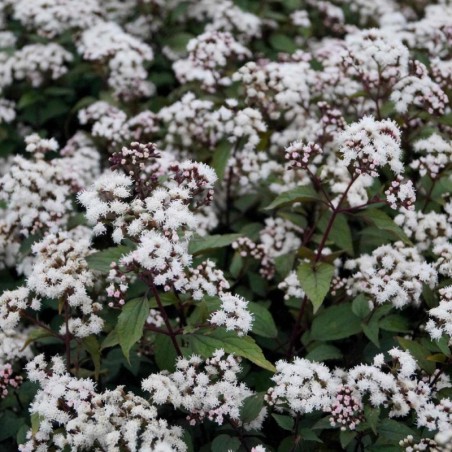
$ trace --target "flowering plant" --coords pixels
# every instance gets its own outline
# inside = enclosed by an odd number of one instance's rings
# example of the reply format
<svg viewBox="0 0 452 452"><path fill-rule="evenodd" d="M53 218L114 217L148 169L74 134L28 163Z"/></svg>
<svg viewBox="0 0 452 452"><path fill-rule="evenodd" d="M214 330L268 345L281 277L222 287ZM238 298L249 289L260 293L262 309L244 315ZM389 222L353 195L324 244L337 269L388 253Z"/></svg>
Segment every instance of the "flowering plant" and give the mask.
<svg viewBox="0 0 452 452"><path fill-rule="evenodd" d="M452 450L452 113L449 101L452 91L452 7L447 0L346 0L170 0L4 0L0 2L0 326L0 449L23 451L197 451L284 452L326 450L370 451Z"/></svg>

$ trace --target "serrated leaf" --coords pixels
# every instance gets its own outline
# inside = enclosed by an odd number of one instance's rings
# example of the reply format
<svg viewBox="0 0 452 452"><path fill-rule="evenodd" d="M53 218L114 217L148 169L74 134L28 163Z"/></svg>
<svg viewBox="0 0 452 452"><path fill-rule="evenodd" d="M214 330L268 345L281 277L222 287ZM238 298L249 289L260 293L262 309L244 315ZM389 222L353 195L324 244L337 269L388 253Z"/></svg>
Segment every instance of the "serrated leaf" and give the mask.
<svg viewBox="0 0 452 452"><path fill-rule="evenodd" d="M311 340L326 341L337 340L352 336L360 332L361 330L360 319L353 314L351 307L351 303L343 303L343 304L332 306L324 310L313 320L310 334Z"/></svg>
<svg viewBox="0 0 452 452"><path fill-rule="evenodd" d="M188 250L191 255L196 255L208 250L225 247L231 244L236 240L243 236L240 234L226 234L222 235L214 235L202 237L198 235L190 240Z"/></svg>
<svg viewBox="0 0 452 452"><path fill-rule="evenodd" d="M129 360L129 352L133 345L142 337L144 325L149 314L150 307L149 302L146 298L141 298L139 299L135 299L128 302L123 306L122 311L118 318L116 329L122 351L127 360Z"/></svg>
<svg viewBox="0 0 452 452"><path fill-rule="evenodd" d="M257 335L264 337L271 338L277 337L278 331L275 323L268 309L261 305L257 303L249 302L248 309L254 316L252 332Z"/></svg>
<svg viewBox="0 0 452 452"><path fill-rule="evenodd" d="M210 357L215 350L222 349L227 353L232 353L247 359L260 367L273 372L276 370L272 363L266 360L261 349L252 338L248 336L240 337L232 332L228 332L220 327L214 330L204 329L200 329L194 333L185 336L189 341L193 352L199 354L204 357Z"/></svg>
<svg viewBox="0 0 452 452"><path fill-rule="evenodd" d="M246 424L251 422L257 418L261 411L264 405L264 393L260 393L247 397L244 401L240 409L240 418L242 422Z"/></svg>
<svg viewBox="0 0 452 452"><path fill-rule="evenodd" d="M302 288L312 303L314 308L314 313L319 309L330 288L330 284L335 270L334 266L322 262L318 263L314 266L310 263L303 262L298 266L297 273L298 279Z"/></svg>
<svg viewBox="0 0 452 452"><path fill-rule="evenodd" d="M124 245L108 248L90 255L86 258L89 268L103 273L107 273L110 271L112 262L117 262L124 255L131 251L131 247Z"/></svg>
<svg viewBox="0 0 452 452"><path fill-rule="evenodd" d="M270 210L285 204L304 201L309 202L315 201L320 199L318 194L309 184L304 186L299 186L293 189L283 193L277 196L275 200L266 207L265 210Z"/></svg>

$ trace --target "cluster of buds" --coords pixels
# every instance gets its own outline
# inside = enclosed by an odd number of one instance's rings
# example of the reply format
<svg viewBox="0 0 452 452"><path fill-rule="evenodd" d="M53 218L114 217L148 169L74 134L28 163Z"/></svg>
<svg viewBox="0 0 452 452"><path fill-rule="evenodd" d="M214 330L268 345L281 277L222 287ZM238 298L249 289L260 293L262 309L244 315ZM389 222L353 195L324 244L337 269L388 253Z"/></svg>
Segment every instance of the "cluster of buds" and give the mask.
<svg viewBox="0 0 452 452"><path fill-rule="evenodd" d="M406 452L425 451L439 451L438 445L434 439L428 438L421 438L418 442L412 435L408 435L407 437L399 442L400 447Z"/></svg>
<svg viewBox="0 0 452 452"><path fill-rule="evenodd" d="M125 303L125 299L129 284L127 276L120 271L117 262L112 262L110 266L110 270L106 281L110 283L106 290L108 297L114 299L108 303L109 308L116 307L122 307Z"/></svg>
<svg viewBox="0 0 452 452"><path fill-rule="evenodd" d="M7 363L0 368L0 398L5 398L8 394L8 387L16 389L22 384L23 378L22 376L12 376L13 370L11 364Z"/></svg>
<svg viewBox="0 0 452 452"><path fill-rule="evenodd" d="M174 173L173 178L181 187L190 189L190 193L193 198L203 193L203 198L199 201L198 206L205 205L210 205L213 199L214 191L213 186L217 179L217 177L213 169L202 163L187 161L179 163L179 162L172 164L168 170Z"/></svg>
<svg viewBox="0 0 452 452"><path fill-rule="evenodd" d="M264 244L256 244L250 239L246 237L241 237L235 241L231 245L234 250L238 251L241 257L251 257L260 263L260 268L259 273L265 278L269 280L272 279L275 273L275 268L273 260L269 257L265 250Z"/></svg>
<svg viewBox="0 0 452 452"><path fill-rule="evenodd" d="M156 187L157 179L155 176L147 176L145 181L142 177L147 167L152 163L152 159L160 158L160 155L154 143L146 143L132 142L129 147L122 147L122 149L114 153L109 160L112 170L121 169L134 180L136 190L145 194Z"/></svg>
<svg viewBox="0 0 452 452"><path fill-rule="evenodd" d="M288 146L285 150L285 158L290 164L290 169L307 169L313 158L323 152L319 145L311 142L305 145L299 141L295 141Z"/></svg>
<svg viewBox="0 0 452 452"><path fill-rule="evenodd" d="M329 410L331 414L329 421L334 428L338 424L342 431L349 430L355 430L358 425L363 421L363 407L361 401L355 398L352 394L351 388L347 386L342 386L339 390L333 403Z"/></svg>
<svg viewBox="0 0 452 452"><path fill-rule="evenodd" d="M392 181L390 186L385 192L387 201L392 209L397 210L400 208L404 208L408 210L414 210L415 206L414 204L416 200L415 190L412 181L410 180L403 182L403 176L398 175L394 181Z"/></svg>
<svg viewBox="0 0 452 452"><path fill-rule="evenodd" d="M324 134L335 136L334 135L336 132L344 130L346 126L346 122L340 110L333 107L323 100L317 103L321 116L320 120L324 130Z"/></svg>

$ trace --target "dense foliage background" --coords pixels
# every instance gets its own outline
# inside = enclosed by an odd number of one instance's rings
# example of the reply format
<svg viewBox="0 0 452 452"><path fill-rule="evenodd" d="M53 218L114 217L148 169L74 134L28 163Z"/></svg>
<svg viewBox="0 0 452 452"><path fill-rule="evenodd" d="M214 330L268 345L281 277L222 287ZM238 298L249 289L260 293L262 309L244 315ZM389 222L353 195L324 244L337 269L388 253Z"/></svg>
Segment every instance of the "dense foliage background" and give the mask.
<svg viewBox="0 0 452 452"><path fill-rule="evenodd" d="M207 451L332 451L452 450L452 349L452 226L451 169L452 7L449 1L402 0L236 0L101 0L0 0L0 272L0 450Z"/></svg>

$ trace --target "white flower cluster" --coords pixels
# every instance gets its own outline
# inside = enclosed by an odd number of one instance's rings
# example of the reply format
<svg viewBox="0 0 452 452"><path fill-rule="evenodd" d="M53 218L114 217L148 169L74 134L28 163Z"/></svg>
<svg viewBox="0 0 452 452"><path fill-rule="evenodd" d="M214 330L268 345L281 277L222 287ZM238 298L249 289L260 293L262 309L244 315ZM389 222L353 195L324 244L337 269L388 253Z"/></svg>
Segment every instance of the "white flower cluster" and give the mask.
<svg viewBox="0 0 452 452"><path fill-rule="evenodd" d="M345 268L356 272L348 279L347 290L349 294L363 293L369 295L371 306L379 305L388 302L398 309L411 304L417 306L421 303L422 286L427 285L432 288L437 284L437 273L433 266L425 261L416 248L409 247L398 241L391 245L383 245L374 250L371 255L363 255L356 259L348 260L345 264Z"/></svg>
<svg viewBox="0 0 452 452"><path fill-rule="evenodd" d="M197 144L212 148L224 139L234 144L238 143L237 148L251 159L255 149L260 140L259 134L267 130L261 114L259 110L251 108L237 109L238 102L234 99L228 99L223 106L216 110L212 101L197 99L193 93L188 92L178 101L167 107L162 108L158 113L158 117L168 130L163 142L169 149L183 150Z"/></svg>
<svg viewBox="0 0 452 452"><path fill-rule="evenodd" d="M447 244L448 239L452 236L452 225L449 218L446 214L433 212L424 213L421 211L408 211L402 209L402 212L394 218L394 222L398 225L402 227L407 236L415 243L417 248L421 251L425 251L433 247L442 243Z"/></svg>
<svg viewBox="0 0 452 452"><path fill-rule="evenodd" d="M312 362L302 358L295 358L292 364L280 359L276 364L276 373L272 378L274 385L267 392L265 397L268 404L275 407L278 410L288 409L293 413L304 414L319 410L325 411L332 405L338 386L338 382L324 364Z"/></svg>
<svg viewBox="0 0 452 452"><path fill-rule="evenodd" d="M18 156L14 159L9 171L0 179L0 198L6 202L8 207L1 221L3 230L5 235L18 234L28 235L40 229L55 231L62 225L66 223L68 215L72 208L70 200L70 187L67 183L67 179L60 166L41 159L34 161Z"/></svg>
<svg viewBox="0 0 452 452"><path fill-rule="evenodd" d="M223 326L225 327L227 331L236 331L239 337L245 335L252 329L253 315L247 310L248 302L242 296L227 294L220 294L219 297L221 301L220 309L212 314L209 321L212 325Z"/></svg>
<svg viewBox="0 0 452 452"><path fill-rule="evenodd" d="M411 168L418 170L421 176L428 174L432 179L436 179L444 169L451 165L452 157L452 141L447 141L441 136L435 133L426 138L419 140L414 143L414 148L417 153L422 154L418 159L414 159L410 164Z"/></svg>
<svg viewBox="0 0 452 452"><path fill-rule="evenodd" d="M187 46L188 55L188 59L179 59L173 65L173 69L177 78L180 83L197 82L201 82L201 86L206 90L211 92L215 92L217 85L222 86L227 86L231 84L232 80L225 74L227 65L232 62L239 61L251 56L251 52L240 43L236 41L230 33L226 32L210 31L202 34L190 40Z"/></svg>
<svg viewBox="0 0 452 452"><path fill-rule="evenodd" d="M153 51L149 46L122 30L120 26L113 22L100 22L82 33L77 45L77 49L84 59L90 61L106 61L110 72L108 82L115 95L127 101L137 97L150 96L154 90L154 86L147 79L148 74L145 66L146 62L153 61Z"/></svg>
<svg viewBox="0 0 452 452"><path fill-rule="evenodd" d="M343 61L347 74L357 78L374 92L382 82L392 85L398 80L406 76L408 72L409 54L408 48L402 44L399 36L392 32L378 29L371 29L358 32L347 36L346 40L347 48L342 55Z"/></svg>
<svg viewBox="0 0 452 452"><path fill-rule="evenodd" d="M64 300L72 310L68 322L69 332L81 338L94 334L98 334L102 331L103 321L96 313L101 310L102 306L88 295L87 290L92 289L95 283L95 276L89 268L85 259L91 252L89 239L73 239L69 233L60 232L56 235L50 234L33 246L33 251L36 255L36 260L33 266L32 271L27 280L27 288L39 296L52 298L56 300ZM66 332L66 326L61 326L61 334Z"/></svg>
<svg viewBox="0 0 452 452"><path fill-rule="evenodd" d="M230 288L229 282L225 279L224 274L211 260L206 260L197 266L188 270L188 280L184 290L190 293L194 300L201 300L205 295L214 296L221 295Z"/></svg>
<svg viewBox="0 0 452 452"><path fill-rule="evenodd" d="M27 371L30 380L38 383L40 387L30 407L30 412L38 416L40 421L36 431L30 430L27 434L27 442L19 447L20 452L46 452L51 444L56 450L86 450L100 447L104 450L118 452L124 448L131 450L151 450L163 452L169 450L184 452L188 449L181 438L182 432L180 427L170 427L166 421L157 417L157 409L144 399L124 390L122 386L99 393L95 391L95 385L92 380L75 378L66 372L63 360L59 356L53 357L49 371L43 355L39 355L27 364Z"/></svg>
<svg viewBox="0 0 452 452"><path fill-rule="evenodd" d="M426 331L431 335L432 339L439 340L444 334L452 338L452 286L448 286L439 290L440 299L439 304L437 307L430 309L429 314L430 318L426 325Z"/></svg>
<svg viewBox="0 0 452 452"><path fill-rule="evenodd" d="M283 281L279 283L278 288L282 290L285 294L283 299L288 300L291 298L299 299L300 300L304 297L305 293L301 287L298 277L295 271L291 271Z"/></svg>
<svg viewBox="0 0 452 452"><path fill-rule="evenodd" d="M349 125L339 137L340 152L343 156L343 164L347 166L352 164L354 173L358 175L363 174L368 174L373 177L378 177L378 168L388 165L396 175L400 174L403 170L403 165L401 161L401 140L400 131L396 123L391 120L376 121L372 116L368 116L361 119L359 122Z"/></svg>
<svg viewBox="0 0 452 452"><path fill-rule="evenodd" d="M416 200L416 194L413 182L410 180L404 181L402 176L398 175L396 179L392 181L388 189L385 191L386 199L392 209L397 210L401 209L401 208L413 211L415 208L414 204Z"/></svg>
<svg viewBox="0 0 452 452"><path fill-rule="evenodd" d="M233 80L241 82L244 85L248 103L252 104L257 104L273 119L277 119L283 114L293 117L299 110L308 106L311 97L310 88L314 74L309 64L309 57L300 52L292 56L292 60L285 62L263 62L259 64L255 62L249 62L233 75Z"/></svg>
<svg viewBox="0 0 452 452"><path fill-rule="evenodd" d="M401 79L394 87L394 90L391 95L391 99L395 105L395 109L400 113L407 113L409 106L415 106L431 114L441 115L445 113L445 109L449 102L447 96L438 84L433 81L428 75L419 76L413 75Z"/></svg>
<svg viewBox="0 0 452 452"><path fill-rule="evenodd" d="M102 14L102 8L97 0L86 0L82 3L76 0L36 0L31 3L26 0L19 0L13 3L13 14L14 18L22 23L27 28L35 31L40 35L48 38L52 38L63 33L68 30L79 29L84 29L94 25L100 18Z"/></svg>
<svg viewBox="0 0 452 452"><path fill-rule="evenodd" d="M36 256L33 266L26 282L26 286L15 290L4 292L0 298L0 327L6 333L17 326L22 312L29 308L36 311L41 309L40 297L54 299L67 304L68 314L67 325L61 326L60 334L72 334L81 338L102 332L103 321L96 313L101 310L101 305L95 301L87 294L87 289L94 287L94 275L88 268L85 258L90 252L88 239L73 239L69 233L60 232L56 235L48 234L44 239L33 246L33 251Z"/></svg>
<svg viewBox="0 0 452 452"><path fill-rule="evenodd" d="M29 334L31 330L22 330L15 328L16 329L1 331L0 334L0 366L8 362L14 362L23 359L30 360L33 356L33 354L29 347L24 347Z"/></svg>
<svg viewBox="0 0 452 452"><path fill-rule="evenodd" d="M29 44L14 53L8 63L11 66L13 78L17 80L28 80L32 86L37 87L41 86L47 78L54 80L59 78L67 72L67 64L73 60L72 54L56 43L51 43L45 44Z"/></svg>
<svg viewBox="0 0 452 452"><path fill-rule="evenodd" d="M114 147L127 143L134 140L145 140L158 130L156 116L151 112L146 110L133 117L129 118L125 112L118 108L104 101L96 101L88 107L79 111L78 116L79 120L82 125L91 124L91 135L96 138L101 138Z"/></svg>
<svg viewBox="0 0 452 452"><path fill-rule="evenodd" d="M419 372L417 363L410 353L393 347L388 353L393 363L386 364L382 353L376 356L371 365L358 365L347 371L340 369L331 372L324 364L312 362L298 357L291 363L281 360L276 363L276 373L272 379L275 384L267 392L265 397L268 404L281 411L288 410L292 415L323 411L332 414L332 422L353 430L363 417L362 408L364 402L368 402L375 407L382 406L390 409L389 417L405 417L411 412L415 413L418 427L425 427L430 430L449 431L452 425L452 416L451 411L452 403L451 399L441 399L438 404L434 403L435 396L440 389L451 386L449 379L444 376L436 376L433 384Z"/></svg>
<svg viewBox="0 0 452 452"><path fill-rule="evenodd" d="M254 393L243 383L239 383L238 376L240 369L240 359L232 355L228 355L222 350L216 350L210 358L204 360L194 355L189 358L179 358L176 363L176 371L170 374L165 372L151 375L142 382L142 388L151 394L151 401L158 405L169 403L176 408L181 408L188 411L188 418L192 425L207 418L222 426L226 418L240 423L240 409L245 399ZM244 427L248 429L258 428L257 424L261 424L267 412L264 407L255 421Z"/></svg>

